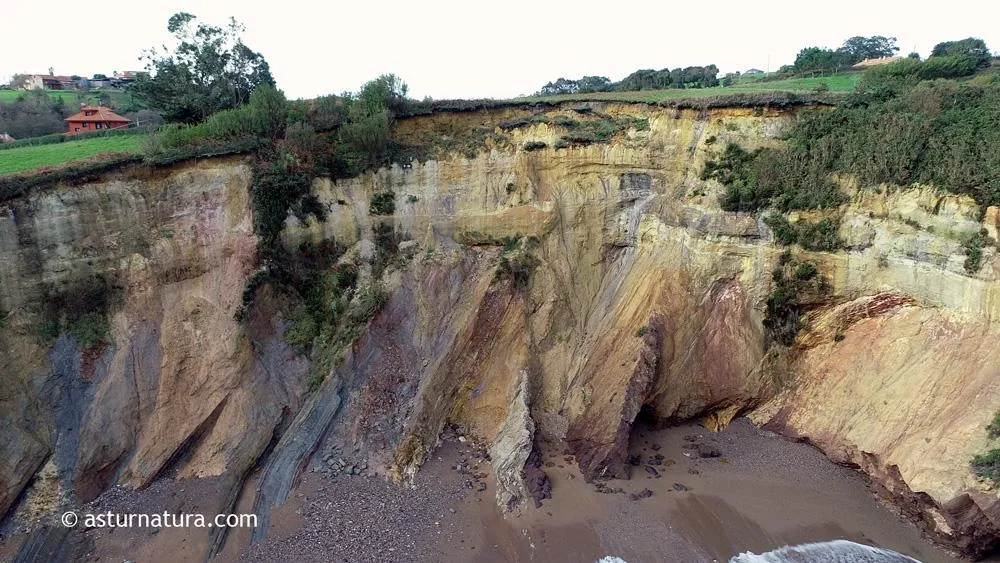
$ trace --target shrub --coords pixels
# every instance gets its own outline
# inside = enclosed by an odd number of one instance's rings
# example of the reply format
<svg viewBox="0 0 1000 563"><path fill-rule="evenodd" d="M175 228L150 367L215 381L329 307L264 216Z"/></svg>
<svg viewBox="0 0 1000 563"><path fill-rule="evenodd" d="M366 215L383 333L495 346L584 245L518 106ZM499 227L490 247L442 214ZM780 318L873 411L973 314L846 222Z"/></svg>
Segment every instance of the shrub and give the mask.
<svg viewBox="0 0 1000 563"><path fill-rule="evenodd" d="M802 326L801 317L807 304L824 298L829 291L829 287L824 278L819 275L816 265L810 262L799 262L793 259L790 253L781 254L778 265L772 273L773 289L767 299L765 318L763 322L770 340L785 346L791 346Z"/></svg>
<svg viewBox="0 0 1000 563"><path fill-rule="evenodd" d="M987 433L990 438L994 439L1000 437L1000 410L994 416L992 421L986 427Z"/></svg>
<svg viewBox="0 0 1000 563"><path fill-rule="evenodd" d="M96 312L89 312L69 322L66 331L85 349L89 349L98 344L107 342L109 329L107 319L105 314Z"/></svg>
<svg viewBox="0 0 1000 563"><path fill-rule="evenodd" d="M254 230L260 241L260 251L265 258L270 259L277 253L280 233L290 211L298 211L301 215L322 213L315 205L302 207L307 198L311 186L312 176L309 170L302 167L293 154L281 150L261 152L254 161L251 190Z"/></svg>
<svg viewBox="0 0 1000 563"><path fill-rule="evenodd" d="M370 202L369 213L373 215L392 215L395 210L395 193L392 191L385 191L374 194Z"/></svg>
<svg viewBox="0 0 1000 563"><path fill-rule="evenodd" d="M775 207L782 211L831 207L838 205L847 199L829 179L825 171L814 165L795 150L762 148L749 153L734 143L729 143L718 158L707 161L700 174L702 180L717 180L727 188L721 204L726 211L759 211L768 207Z"/></svg>
<svg viewBox="0 0 1000 563"><path fill-rule="evenodd" d="M818 274L818 270L814 263L810 262L802 262L796 268L794 274L796 279L806 281L813 279Z"/></svg>
<svg viewBox="0 0 1000 563"><path fill-rule="evenodd" d="M967 272L971 274L975 274L981 269L983 252L984 247L994 242L988 236L987 231L984 229L979 232L967 238L964 245L966 257L964 263L964 267Z"/></svg>
<svg viewBox="0 0 1000 563"><path fill-rule="evenodd" d="M798 233L796 229L784 215L779 213L772 213L765 217L764 221L772 230L778 243L785 246L793 244L798 240Z"/></svg>
<svg viewBox="0 0 1000 563"><path fill-rule="evenodd" d="M547 143L540 141L536 141L528 141L523 144L522 149L527 152L543 149L547 147Z"/></svg>
<svg viewBox="0 0 1000 563"><path fill-rule="evenodd" d="M502 256L497 270L494 276L494 282L505 280L510 280L514 288L519 291L523 291L527 289L529 285L532 273L540 264L540 260L529 252L525 251L515 256L510 258L506 255Z"/></svg>
<svg viewBox="0 0 1000 563"><path fill-rule="evenodd" d="M985 454L979 455L974 455L971 461L971 465L974 473L979 476L990 479L994 481L1000 481L1000 449L993 449Z"/></svg>
<svg viewBox="0 0 1000 563"><path fill-rule="evenodd" d="M821 251L833 251L843 247L843 241L838 237L839 221L828 217L826 217L815 223L811 223L803 221L799 227L798 240L799 244L808 250Z"/></svg>
<svg viewBox="0 0 1000 563"><path fill-rule="evenodd" d="M786 246L797 243L807 250L820 251L833 251L843 247L843 241L838 237L839 221L832 218L824 218L815 223L803 220L793 225L783 214L773 213L764 218L764 222L771 228L778 243Z"/></svg>
<svg viewBox="0 0 1000 563"><path fill-rule="evenodd" d="M320 327L315 318L303 304L296 307L288 320L292 323L285 331L282 338L297 351L301 354L306 354L310 350L315 339L318 336Z"/></svg>

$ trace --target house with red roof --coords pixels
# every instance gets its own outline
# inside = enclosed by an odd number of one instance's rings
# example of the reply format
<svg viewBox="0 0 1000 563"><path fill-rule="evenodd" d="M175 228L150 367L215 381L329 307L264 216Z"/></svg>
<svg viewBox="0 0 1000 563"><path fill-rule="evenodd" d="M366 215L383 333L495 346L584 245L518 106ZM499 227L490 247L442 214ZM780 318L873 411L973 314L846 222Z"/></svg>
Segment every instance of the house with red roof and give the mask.
<svg viewBox="0 0 1000 563"><path fill-rule="evenodd" d="M129 119L116 114L106 107L96 106L83 106L80 112L65 119L68 125L67 135L71 135L126 127L131 123Z"/></svg>

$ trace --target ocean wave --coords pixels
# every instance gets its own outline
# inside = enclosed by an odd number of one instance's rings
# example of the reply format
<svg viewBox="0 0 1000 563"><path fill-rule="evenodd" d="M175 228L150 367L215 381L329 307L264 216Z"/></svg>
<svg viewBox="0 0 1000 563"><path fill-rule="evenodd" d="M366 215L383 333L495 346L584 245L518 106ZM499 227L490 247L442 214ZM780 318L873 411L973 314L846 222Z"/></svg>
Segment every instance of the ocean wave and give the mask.
<svg viewBox="0 0 1000 563"><path fill-rule="evenodd" d="M890 550L868 546L845 540L835 540L827 542L822 542L783 547L775 550L760 554L745 552L731 558L729 563L920 563L918 560Z"/></svg>

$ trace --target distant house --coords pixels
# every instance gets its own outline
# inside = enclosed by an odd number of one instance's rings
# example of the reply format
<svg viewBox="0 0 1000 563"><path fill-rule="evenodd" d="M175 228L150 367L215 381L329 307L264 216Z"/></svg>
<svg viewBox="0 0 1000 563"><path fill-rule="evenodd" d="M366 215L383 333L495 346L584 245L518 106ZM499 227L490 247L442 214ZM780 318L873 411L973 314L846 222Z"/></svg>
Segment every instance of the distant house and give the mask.
<svg viewBox="0 0 1000 563"><path fill-rule="evenodd" d="M10 143L15 142L16 139L14 138L10 135L8 133L4 132L5 133L0 133L0 143Z"/></svg>
<svg viewBox="0 0 1000 563"><path fill-rule="evenodd" d="M70 76L52 75L45 75L40 74L36 75L28 75L20 89L27 90L39 89L58 90L71 89L75 88L75 82Z"/></svg>
<svg viewBox="0 0 1000 563"><path fill-rule="evenodd" d="M751 68L743 73L745 75L757 75L764 74L764 71L755 68Z"/></svg>
<svg viewBox="0 0 1000 563"><path fill-rule="evenodd" d="M68 124L67 135L72 135L97 131L108 129L114 129L128 127L130 120L114 113L109 108L98 106L83 106L80 112L65 119Z"/></svg>
<svg viewBox="0 0 1000 563"><path fill-rule="evenodd" d="M865 59L853 65L853 68L865 68L894 62L902 59L904 57L898 56L892 56L888 57L874 58Z"/></svg>

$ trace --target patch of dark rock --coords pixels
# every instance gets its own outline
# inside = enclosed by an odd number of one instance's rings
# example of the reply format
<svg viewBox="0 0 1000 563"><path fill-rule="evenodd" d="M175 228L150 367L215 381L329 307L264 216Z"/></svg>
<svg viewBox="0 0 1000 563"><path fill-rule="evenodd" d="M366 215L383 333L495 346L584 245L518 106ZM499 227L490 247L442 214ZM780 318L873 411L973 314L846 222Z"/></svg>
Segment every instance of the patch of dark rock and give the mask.
<svg viewBox="0 0 1000 563"><path fill-rule="evenodd" d="M524 481L527 489L533 498L536 508L540 508L542 504L542 500L551 499L551 482L548 476L542 468L541 456L537 448L533 450L525 464L524 471Z"/></svg>
<svg viewBox="0 0 1000 563"><path fill-rule="evenodd" d="M679 483L674 483L672 487L674 491L681 491L681 492L690 490L689 487Z"/></svg>
<svg viewBox="0 0 1000 563"><path fill-rule="evenodd" d="M629 496L630 500L635 501L650 497L653 495L653 491L645 487L643 490L637 493L631 493Z"/></svg>
<svg viewBox="0 0 1000 563"><path fill-rule="evenodd" d="M708 444L700 443L697 447L697 452L700 458L716 458L721 456L721 451L717 447Z"/></svg>

